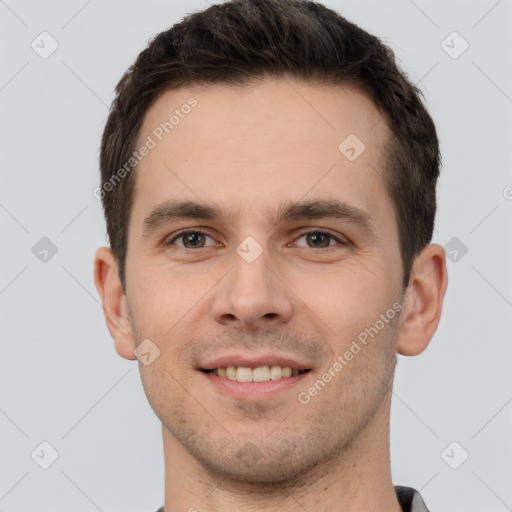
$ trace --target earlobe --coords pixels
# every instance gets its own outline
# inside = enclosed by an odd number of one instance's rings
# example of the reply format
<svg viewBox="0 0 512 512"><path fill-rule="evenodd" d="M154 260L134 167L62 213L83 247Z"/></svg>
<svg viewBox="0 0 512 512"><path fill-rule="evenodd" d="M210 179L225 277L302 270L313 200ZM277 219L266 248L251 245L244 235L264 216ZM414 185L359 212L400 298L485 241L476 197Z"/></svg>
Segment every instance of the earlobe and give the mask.
<svg viewBox="0 0 512 512"><path fill-rule="evenodd" d="M426 349L436 330L440 320L444 298L448 282L445 250L438 244L428 244L416 258L411 274L410 283L405 293L401 324L397 346L398 354L409 356L418 355Z"/></svg>
<svg viewBox="0 0 512 512"><path fill-rule="evenodd" d="M106 247L101 247L96 252L94 260L94 281L102 302L104 315L107 327L114 341L115 348L119 355L126 359L133 360L137 359L134 353L135 347L135 343L133 335L125 296L121 284L118 273L116 260L110 248Z"/></svg>
<svg viewBox="0 0 512 512"><path fill-rule="evenodd" d="M124 358L129 360L133 360L137 359L137 358L134 352L135 348L135 344L132 333L121 331L116 334L114 338L114 343L116 351L120 356Z"/></svg>

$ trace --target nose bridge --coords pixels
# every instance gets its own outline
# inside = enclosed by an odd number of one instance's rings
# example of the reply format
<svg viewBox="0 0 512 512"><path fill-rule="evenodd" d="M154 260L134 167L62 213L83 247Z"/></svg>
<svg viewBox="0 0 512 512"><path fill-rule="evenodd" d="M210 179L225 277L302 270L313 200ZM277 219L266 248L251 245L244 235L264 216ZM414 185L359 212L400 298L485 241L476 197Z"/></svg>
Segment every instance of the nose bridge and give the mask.
<svg viewBox="0 0 512 512"><path fill-rule="evenodd" d="M270 323L283 323L289 321L292 313L292 302L286 288L270 268L275 266L271 260L270 253L252 237L247 237L236 249L233 253L231 263L233 267L217 292L214 305L214 313L216 321L220 323L239 323L248 328L255 328L261 323L261 327Z"/></svg>

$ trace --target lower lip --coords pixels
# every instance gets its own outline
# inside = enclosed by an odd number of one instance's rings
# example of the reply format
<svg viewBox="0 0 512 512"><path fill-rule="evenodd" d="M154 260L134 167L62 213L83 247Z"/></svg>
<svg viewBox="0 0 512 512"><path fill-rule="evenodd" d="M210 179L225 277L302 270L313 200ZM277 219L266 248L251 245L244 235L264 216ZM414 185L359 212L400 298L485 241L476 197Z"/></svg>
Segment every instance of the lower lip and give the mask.
<svg viewBox="0 0 512 512"><path fill-rule="evenodd" d="M279 393L290 389L301 383L312 371L294 376L273 381L272 380L260 383L250 382L240 382L220 377L214 374L200 371L204 378L219 391L236 399L245 400L260 400L273 397Z"/></svg>

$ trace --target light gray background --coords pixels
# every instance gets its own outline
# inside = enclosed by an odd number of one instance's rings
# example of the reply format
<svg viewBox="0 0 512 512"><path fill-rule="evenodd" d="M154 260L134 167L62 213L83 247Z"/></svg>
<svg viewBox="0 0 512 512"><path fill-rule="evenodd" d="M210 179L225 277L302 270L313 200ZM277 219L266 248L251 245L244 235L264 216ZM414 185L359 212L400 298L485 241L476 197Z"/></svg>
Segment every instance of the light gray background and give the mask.
<svg viewBox="0 0 512 512"><path fill-rule="evenodd" d="M32 1L0 0L0 32L2 40L0 75L1 163L0 216L2 240L0 277L1 339L0 368L0 511L155 511L163 502L163 466L160 425L146 401L135 362L124 361L116 353L105 325L92 277L94 250L105 243L105 229L100 202L92 194L98 183L98 146L116 82L153 35L176 22L186 13L206 7L206 1ZM512 115L511 28L512 2L508 0L456 1L396 0L383 2L331 0L324 3L388 42L413 81L419 83L438 128L445 163L438 189L439 207L434 241L444 245L455 236L468 248L468 253L449 264L449 284L441 324L429 348L420 357L399 357L390 425L393 483L418 488L432 511L512 511L512 444L511 323L512 301L511 244L512 192L511 157ZM43 30L49 32L60 47L45 60L30 47ZM43 461L40 442L49 442L60 455L48 469L42 469L30 456L35 449ZM49 237L59 252L45 263L38 259L31 249L42 237ZM469 43L469 48L455 60L444 49L457 53L464 41L452 37L440 44L455 30ZM457 470L450 467L461 462L465 449L470 456Z"/></svg>

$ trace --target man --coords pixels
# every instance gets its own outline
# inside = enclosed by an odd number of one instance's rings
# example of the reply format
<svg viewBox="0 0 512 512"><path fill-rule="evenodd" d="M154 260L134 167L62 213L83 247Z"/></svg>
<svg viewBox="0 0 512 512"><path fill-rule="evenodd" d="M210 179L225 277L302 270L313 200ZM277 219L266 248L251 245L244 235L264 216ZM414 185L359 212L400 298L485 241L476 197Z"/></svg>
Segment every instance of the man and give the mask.
<svg viewBox="0 0 512 512"><path fill-rule="evenodd" d="M165 469L165 511L264 511L426 512L421 495L410 487L392 485L389 455L389 415L397 353L410 356L422 353L438 327L447 281L445 253L441 245L431 244L440 160L436 130L414 87L397 67L391 51L377 39L318 3L287 0L234 0L194 14L155 37L120 81L101 143L102 196L111 248L99 248L95 258L95 281L117 352L126 359L138 359L145 393L162 426Z"/></svg>

